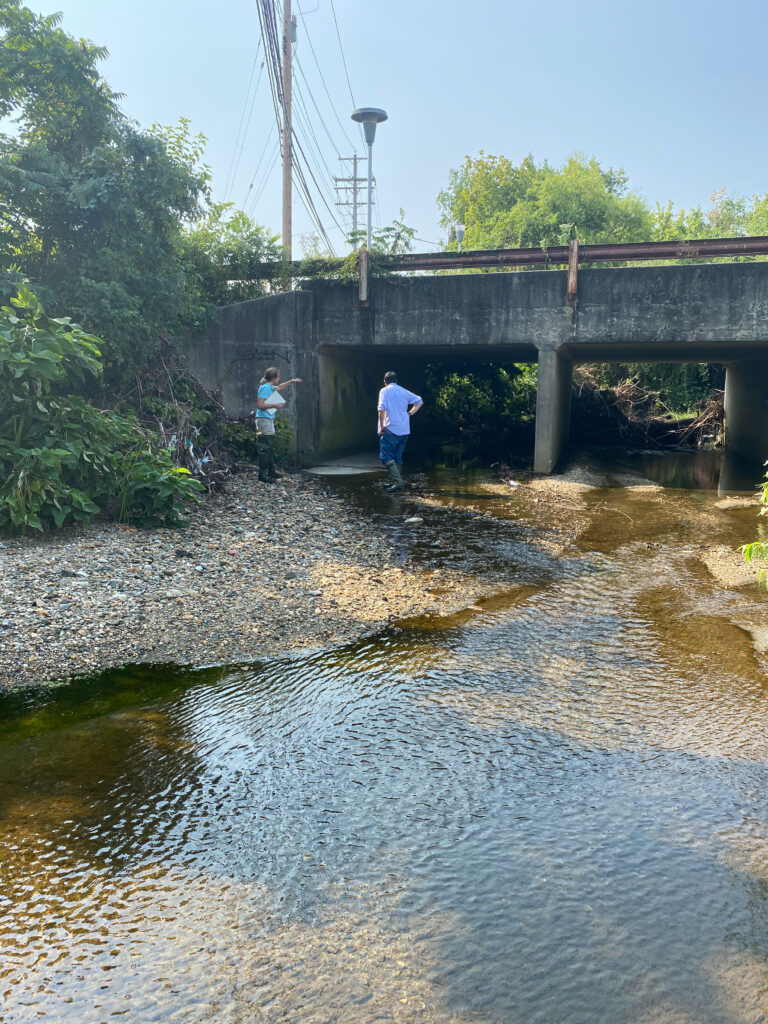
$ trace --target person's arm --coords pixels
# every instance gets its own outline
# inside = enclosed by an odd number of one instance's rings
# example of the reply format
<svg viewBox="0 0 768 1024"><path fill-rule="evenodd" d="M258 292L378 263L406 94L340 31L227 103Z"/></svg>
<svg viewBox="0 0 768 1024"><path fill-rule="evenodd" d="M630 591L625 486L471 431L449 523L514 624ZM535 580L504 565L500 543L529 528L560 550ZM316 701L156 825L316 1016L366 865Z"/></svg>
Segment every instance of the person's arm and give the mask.
<svg viewBox="0 0 768 1024"><path fill-rule="evenodd" d="M299 378L295 378L284 382L275 388L275 390L280 391L284 388L292 384L303 383L302 379Z"/></svg>
<svg viewBox="0 0 768 1024"><path fill-rule="evenodd" d="M411 416L415 415L423 406L423 402L421 399L408 410L408 415Z"/></svg>

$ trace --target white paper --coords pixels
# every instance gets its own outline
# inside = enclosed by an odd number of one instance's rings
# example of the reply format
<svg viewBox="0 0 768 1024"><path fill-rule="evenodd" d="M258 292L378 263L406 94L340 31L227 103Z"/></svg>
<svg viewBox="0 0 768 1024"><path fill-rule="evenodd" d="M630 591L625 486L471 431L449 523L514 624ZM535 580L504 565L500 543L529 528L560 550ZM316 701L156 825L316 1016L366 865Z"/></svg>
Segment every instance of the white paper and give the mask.
<svg viewBox="0 0 768 1024"><path fill-rule="evenodd" d="M264 405L269 408L278 408L286 404L286 401L279 392L275 391L268 398L264 399Z"/></svg>

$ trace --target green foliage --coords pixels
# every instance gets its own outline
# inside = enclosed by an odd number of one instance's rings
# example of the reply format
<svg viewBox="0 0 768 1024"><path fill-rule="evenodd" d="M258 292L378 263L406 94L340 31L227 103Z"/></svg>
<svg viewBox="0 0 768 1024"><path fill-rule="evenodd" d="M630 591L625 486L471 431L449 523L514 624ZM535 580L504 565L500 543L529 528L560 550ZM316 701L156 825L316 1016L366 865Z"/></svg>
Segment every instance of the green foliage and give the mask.
<svg viewBox="0 0 768 1024"><path fill-rule="evenodd" d="M531 421L535 415L537 366L527 364L499 366L493 363L459 370L450 370L438 365L428 367L426 387L428 416L434 422L436 429L452 432L458 427L460 432L475 435L490 431L497 433L507 429L513 423L523 423Z"/></svg>
<svg viewBox="0 0 768 1024"><path fill-rule="evenodd" d="M83 39L75 39L59 29L62 15L36 16L18 0L0 0L0 28L4 32L0 54L0 117L17 117L21 128L21 139L26 144L41 144L70 163L80 158L103 139L105 127L118 116L117 95L110 90L97 71L96 64L108 56L107 50Z"/></svg>
<svg viewBox="0 0 768 1024"><path fill-rule="evenodd" d="M205 217L186 231L183 244L183 255L187 271L196 284L201 296L206 303L218 306L254 298L264 293L264 282L261 275L263 263L277 263L282 257L282 249L278 244L278 236L269 234L266 229L256 224L241 211L233 211L231 204L213 204L207 209Z"/></svg>
<svg viewBox="0 0 768 1024"><path fill-rule="evenodd" d="M756 541L744 545L739 548L747 564L754 561L768 562L768 542L764 541ZM768 516L768 472L761 490L761 507L759 513L760 516ZM759 580L764 583L768 590L768 570L762 569L759 573Z"/></svg>
<svg viewBox="0 0 768 1024"><path fill-rule="evenodd" d="M0 311L0 531L17 532L77 522L85 523L104 506L111 507L119 517L143 524L159 522L177 523L182 504L195 498L200 485L171 462L169 452L152 450L152 438L133 419L97 409L80 396L67 393L73 384L82 385L87 378L99 378L102 369L98 341L65 318L49 319L36 296L24 287L8 306Z"/></svg>
<svg viewBox="0 0 768 1024"><path fill-rule="evenodd" d="M405 212L401 207L400 212L400 219L394 219L392 224L376 230L372 230L370 251L371 255L395 256L412 251L412 242L417 230L404 224ZM367 246L367 229L359 229L347 235L347 241L354 250Z"/></svg>
<svg viewBox="0 0 768 1024"><path fill-rule="evenodd" d="M237 420L226 424L221 430L220 435L222 443L236 460L252 463L258 463L258 434L252 425L242 420Z"/></svg>
<svg viewBox="0 0 768 1024"><path fill-rule="evenodd" d="M706 210L699 206L687 210L675 210L671 202L663 206L658 203L653 213L653 225L652 240L666 240L716 238L763 235L768 233L768 195L753 195L750 200L740 195L730 196L724 188L711 194L709 198L709 206Z"/></svg>
<svg viewBox="0 0 768 1024"><path fill-rule="evenodd" d="M180 514L181 508L186 501L197 500L196 491L204 490L203 485L194 479L188 469L174 465L170 452L141 445L130 448L123 453L120 461L118 519L147 527L163 523L167 525L180 525L184 523Z"/></svg>
<svg viewBox="0 0 768 1024"><path fill-rule="evenodd" d="M628 180L623 170L603 169L596 160L576 153L560 168L554 168L545 161L538 166L530 155L516 167L506 157L485 155L482 150L477 158L466 157L462 166L449 172L449 186L438 195L442 225L450 231L457 222L465 224L464 249L545 247L565 244L573 237L584 243L615 243L635 241L688 239L768 234L768 195L745 197L728 195L725 189L711 194L709 209L675 210L671 202L651 210L637 192L628 189ZM456 248L455 237L451 237L447 248Z"/></svg>
<svg viewBox="0 0 768 1024"><path fill-rule="evenodd" d="M275 421L275 448L274 446L275 457L278 462L283 462L287 459L291 446L293 435L293 429L289 420L280 416L276 416Z"/></svg>
<svg viewBox="0 0 768 1024"><path fill-rule="evenodd" d="M118 110L117 97L100 76L96 65L107 52L87 41L75 39L58 27L59 16L39 17L15 0L0 0L0 114L16 124L14 135L0 135L0 293L7 297L22 277L28 281L53 315L68 314L102 338L107 385L127 379L145 365L165 338L202 328L215 305L259 293L258 263L279 258L274 238L243 216L210 203L210 171L202 162L204 138L191 136L189 122L141 131Z"/></svg>
<svg viewBox="0 0 768 1024"><path fill-rule="evenodd" d="M464 249L524 247L543 247L564 244L572 237L584 242L616 242L648 239L651 229L651 214L638 194L627 189L627 180L623 170L603 170L597 161L578 154L571 157L561 169L552 168L546 161L538 166L530 155L517 168L506 158L486 155L481 151L477 158L466 157L462 167L449 171L449 186L438 195L442 226L450 229L456 222L465 224Z"/></svg>
<svg viewBox="0 0 768 1024"><path fill-rule="evenodd" d="M220 441L236 460L254 463L258 463L258 434L253 427L253 421L238 420L229 422L220 429ZM275 421L275 444L274 449L275 457L278 462L285 462L290 451L293 433L290 421L277 415Z"/></svg>

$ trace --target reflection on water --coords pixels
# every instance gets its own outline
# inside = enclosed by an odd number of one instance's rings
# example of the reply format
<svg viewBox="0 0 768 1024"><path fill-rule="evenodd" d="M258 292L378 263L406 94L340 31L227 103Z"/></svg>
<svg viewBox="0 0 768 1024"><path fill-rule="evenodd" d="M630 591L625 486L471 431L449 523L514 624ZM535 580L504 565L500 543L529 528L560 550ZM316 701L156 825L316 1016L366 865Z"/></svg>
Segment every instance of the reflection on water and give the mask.
<svg viewBox="0 0 768 1024"><path fill-rule="evenodd" d="M0 722L0 1020L71 1022L417 1021L516 1024L757 1024L768 1011L768 755L766 667L746 632L729 620L729 600L672 544L706 498L678 496L663 504L624 496L626 516L604 517L577 557L543 566L540 550L526 560L520 537L509 536L509 595L429 629L410 624L343 650L250 666L193 673L128 670L84 686L6 700ZM503 571L503 533L486 521L468 541L492 547L496 572ZM702 528L717 537L724 519L713 515ZM743 600L766 603L758 591Z"/></svg>

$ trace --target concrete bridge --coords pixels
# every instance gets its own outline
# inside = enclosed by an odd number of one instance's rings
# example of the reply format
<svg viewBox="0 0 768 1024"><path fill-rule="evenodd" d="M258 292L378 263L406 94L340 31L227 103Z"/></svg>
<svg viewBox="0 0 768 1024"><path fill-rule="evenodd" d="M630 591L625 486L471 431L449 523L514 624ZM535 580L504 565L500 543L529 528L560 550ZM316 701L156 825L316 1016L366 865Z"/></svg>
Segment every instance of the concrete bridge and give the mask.
<svg viewBox="0 0 768 1024"><path fill-rule="evenodd" d="M566 270L377 278L371 281L368 305L360 304L357 286L325 281L306 283L298 290L221 308L217 322L206 337L189 345L189 364L205 384L220 387L226 408L233 416L246 415L254 408L259 379L266 365L278 365L284 378L298 376L306 383L292 391L288 411L293 421L296 456L305 461L346 453L374 439L376 398L384 370L396 369L409 389L421 390L426 363L467 361L538 362L534 470L551 473L568 441L573 367L576 363L618 361L722 363L726 368L726 446L738 456L768 459L768 262L581 269L577 296L569 296Z"/></svg>

